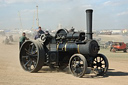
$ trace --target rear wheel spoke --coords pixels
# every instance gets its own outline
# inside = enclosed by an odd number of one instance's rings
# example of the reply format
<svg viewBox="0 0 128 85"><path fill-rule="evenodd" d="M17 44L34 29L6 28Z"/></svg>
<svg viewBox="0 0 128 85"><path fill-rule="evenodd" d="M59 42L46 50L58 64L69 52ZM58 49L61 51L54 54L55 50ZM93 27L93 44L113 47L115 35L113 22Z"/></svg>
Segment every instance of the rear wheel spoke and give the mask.
<svg viewBox="0 0 128 85"><path fill-rule="evenodd" d="M28 48L28 52L31 53L31 45L29 45Z"/></svg>
<svg viewBox="0 0 128 85"><path fill-rule="evenodd" d="M34 51L35 46L33 44L31 47L31 52Z"/></svg>
<svg viewBox="0 0 128 85"><path fill-rule="evenodd" d="M32 58L36 58L38 56L36 55L30 54L28 55Z"/></svg>
<svg viewBox="0 0 128 85"><path fill-rule="evenodd" d="M32 64L32 60L29 65L31 68Z"/></svg>
<svg viewBox="0 0 128 85"><path fill-rule="evenodd" d="M28 56L22 56L22 58L24 58L28 59L30 57Z"/></svg>
<svg viewBox="0 0 128 85"><path fill-rule="evenodd" d="M37 63L36 60L33 60L33 64L35 67Z"/></svg>
<svg viewBox="0 0 128 85"><path fill-rule="evenodd" d="M26 54L30 54L29 49L27 51L26 47L25 49L26 53L25 51Z"/></svg>
<svg viewBox="0 0 128 85"><path fill-rule="evenodd" d="M24 65L25 66L27 66L31 61L32 60L28 60Z"/></svg>

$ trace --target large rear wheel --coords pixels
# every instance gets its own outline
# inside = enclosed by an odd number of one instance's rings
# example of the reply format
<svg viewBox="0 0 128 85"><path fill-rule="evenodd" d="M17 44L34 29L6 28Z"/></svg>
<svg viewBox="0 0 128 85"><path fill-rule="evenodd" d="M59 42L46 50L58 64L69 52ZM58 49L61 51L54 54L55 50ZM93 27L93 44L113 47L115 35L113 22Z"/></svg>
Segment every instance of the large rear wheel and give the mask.
<svg viewBox="0 0 128 85"><path fill-rule="evenodd" d="M45 53L44 48L43 50L43 46L40 42L36 41L27 41L21 46L20 53L20 63L22 67L25 71L32 72L38 72L42 67L44 63Z"/></svg>

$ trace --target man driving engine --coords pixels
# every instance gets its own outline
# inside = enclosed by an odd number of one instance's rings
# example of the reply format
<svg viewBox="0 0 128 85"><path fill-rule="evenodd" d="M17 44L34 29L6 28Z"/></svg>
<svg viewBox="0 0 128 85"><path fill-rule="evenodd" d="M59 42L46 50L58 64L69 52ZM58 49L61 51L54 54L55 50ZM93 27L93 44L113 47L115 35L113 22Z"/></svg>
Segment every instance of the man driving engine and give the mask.
<svg viewBox="0 0 128 85"><path fill-rule="evenodd" d="M37 33L34 39L36 40L36 39L40 38L41 34L45 34L45 32L41 29L41 25L40 27L39 25Z"/></svg>

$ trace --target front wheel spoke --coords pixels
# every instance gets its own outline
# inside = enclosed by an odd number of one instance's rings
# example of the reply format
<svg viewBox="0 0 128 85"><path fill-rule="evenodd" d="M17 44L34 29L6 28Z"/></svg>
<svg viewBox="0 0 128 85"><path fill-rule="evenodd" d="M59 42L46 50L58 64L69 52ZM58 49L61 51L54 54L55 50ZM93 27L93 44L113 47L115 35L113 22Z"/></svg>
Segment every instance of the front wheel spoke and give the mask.
<svg viewBox="0 0 128 85"><path fill-rule="evenodd" d="M96 57L94 60L97 64L98 61Z"/></svg>
<svg viewBox="0 0 128 85"><path fill-rule="evenodd" d="M83 61L81 60L79 60L79 64L83 63Z"/></svg>
<svg viewBox="0 0 128 85"><path fill-rule="evenodd" d="M93 61L97 63L97 61L95 60Z"/></svg>
<svg viewBox="0 0 128 85"><path fill-rule="evenodd" d="M97 62L100 62L101 57L97 57Z"/></svg>
<svg viewBox="0 0 128 85"><path fill-rule="evenodd" d="M83 72L83 68L79 68L79 71L80 73Z"/></svg>
<svg viewBox="0 0 128 85"><path fill-rule="evenodd" d="M101 69L105 69L107 67L102 67L101 65Z"/></svg>
<svg viewBox="0 0 128 85"><path fill-rule="evenodd" d="M82 71L82 69L81 68L77 68L76 71L76 73L81 73Z"/></svg>
<svg viewBox="0 0 128 85"><path fill-rule="evenodd" d="M76 68L73 72L76 77L78 74L76 71Z"/></svg>
<svg viewBox="0 0 128 85"><path fill-rule="evenodd" d="M79 64L80 68L81 67L85 66L83 64Z"/></svg>
<svg viewBox="0 0 128 85"><path fill-rule="evenodd" d="M75 67L71 67L72 70L75 74L76 68Z"/></svg>
<svg viewBox="0 0 128 85"><path fill-rule="evenodd" d="M98 69L98 66L95 67Z"/></svg>
<svg viewBox="0 0 128 85"><path fill-rule="evenodd" d="M75 66L73 65L71 65L71 69L73 69L74 71Z"/></svg>
<svg viewBox="0 0 128 85"><path fill-rule="evenodd" d="M105 63L101 64L104 65L105 65Z"/></svg>
<svg viewBox="0 0 128 85"><path fill-rule="evenodd" d="M76 61L76 56L74 59L75 63Z"/></svg>
<svg viewBox="0 0 128 85"><path fill-rule="evenodd" d="M78 61L82 61L81 60L78 56L77 59Z"/></svg>
<svg viewBox="0 0 128 85"><path fill-rule="evenodd" d="M104 69L105 68L101 67L101 71L104 71Z"/></svg>
<svg viewBox="0 0 128 85"><path fill-rule="evenodd" d="M96 61L98 61L98 58L97 60L98 57L96 57Z"/></svg>
<svg viewBox="0 0 128 85"><path fill-rule="evenodd" d="M97 69L98 73L102 72L101 71L101 69Z"/></svg>
<svg viewBox="0 0 128 85"><path fill-rule="evenodd" d="M93 66L97 66L97 64L93 64Z"/></svg>
<svg viewBox="0 0 128 85"><path fill-rule="evenodd" d="M103 59L99 62L103 62L105 60Z"/></svg>
<svg viewBox="0 0 128 85"><path fill-rule="evenodd" d="M72 61L72 65L73 63L75 66L76 62L77 61Z"/></svg>
<svg viewBox="0 0 128 85"><path fill-rule="evenodd" d="M101 61L102 60L103 60L100 56L100 63Z"/></svg>

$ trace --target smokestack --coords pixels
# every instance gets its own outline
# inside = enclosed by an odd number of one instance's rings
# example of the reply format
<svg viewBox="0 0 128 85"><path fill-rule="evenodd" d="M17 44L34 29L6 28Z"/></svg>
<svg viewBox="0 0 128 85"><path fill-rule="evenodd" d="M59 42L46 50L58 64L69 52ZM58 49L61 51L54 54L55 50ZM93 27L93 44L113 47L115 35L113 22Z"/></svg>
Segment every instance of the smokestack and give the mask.
<svg viewBox="0 0 128 85"><path fill-rule="evenodd" d="M88 9L87 11L86 9L86 19L87 27L87 31L86 35L87 33L87 38L88 40L92 39L92 33L93 35L92 30L92 14L93 10L92 9Z"/></svg>

